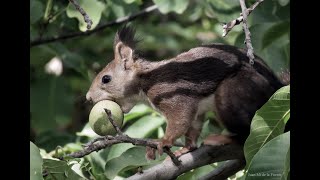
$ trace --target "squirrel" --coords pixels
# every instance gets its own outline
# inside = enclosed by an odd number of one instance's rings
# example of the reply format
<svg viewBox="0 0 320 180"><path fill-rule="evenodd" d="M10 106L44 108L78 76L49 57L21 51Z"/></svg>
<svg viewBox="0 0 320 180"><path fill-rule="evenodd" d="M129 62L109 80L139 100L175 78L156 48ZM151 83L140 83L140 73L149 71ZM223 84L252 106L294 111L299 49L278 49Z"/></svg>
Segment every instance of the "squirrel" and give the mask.
<svg viewBox="0 0 320 180"><path fill-rule="evenodd" d="M185 145L182 149L175 152L176 157L197 148L196 143L202 128L205 113L209 111L215 112L217 119L231 134L227 135L210 135L204 140L204 144L210 145L231 143L235 142L243 145L250 132L250 124L255 113L272 95L278 89L288 84L290 76L286 76L286 82L281 81L261 58L255 55L254 65L250 64L245 50L230 45L218 44L201 45L170 59L158 61L149 61L142 56L136 48L138 41L135 37L135 30L129 26L123 26L115 35L113 47L114 51L114 58L94 79L86 95L86 99L94 103L103 100L111 100L119 104L123 112L127 113L139 102L147 102L155 109L165 116L167 124L164 137L157 141L157 151L161 155L164 147L171 147L176 139L184 135L186 138ZM146 159L155 159L155 149L147 147Z"/></svg>

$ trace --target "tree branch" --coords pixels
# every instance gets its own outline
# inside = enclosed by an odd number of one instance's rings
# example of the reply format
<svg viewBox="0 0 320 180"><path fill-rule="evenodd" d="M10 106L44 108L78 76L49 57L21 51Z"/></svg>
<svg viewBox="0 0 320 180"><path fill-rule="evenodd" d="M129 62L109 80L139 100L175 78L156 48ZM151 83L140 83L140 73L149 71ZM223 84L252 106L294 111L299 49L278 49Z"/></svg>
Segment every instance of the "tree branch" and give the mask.
<svg viewBox="0 0 320 180"><path fill-rule="evenodd" d="M88 15L75 0L69 0L81 14L84 18L84 20L87 24L87 30L91 29L92 21Z"/></svg>
<svg viewBox="0 0 320 180"><path fill-rule="evenodd" d="M218 180L224 180L233 175L245 167L245 160L243 159L238 159L234 160L230 160L224 164L222 166L218 167L211 172L204 176L198 179L201 180L213 180L211 179Z"/></svg>
<svg viewBox="0 0 320 180"><path fill-rule="evenodd" d="M242 10L243 20L243 27L245 34L245 43L247 47L247 55L249 59L250 64L253 65L254 63L254 53L251 41L251 34L248 27L247 22L247 10L245 2L245 0L240 0L240 5Z"/></svg>
<svg viewBox="0 0 320 180"><path fill-rule="evenodd" d="M229 144L225 145L213 146L208 146L204 145L192 152L183 155L178 158L171 152L169 148L163 148L164 152L168 154L172 158L164 160L162 164L159 164L153 167L142 172L136 174L128 178L133 180L138 179L171 179L175 178L181 174L195 168L199 167L216 162L234 159L241 159L243 162L244 156L242 147L236 144ZM146 139L132 138L123 133L114 121L111 114L110 110L106 109L105 110L108 118L114 127L118 134L117 136L112 136L108 135L103 137L99 137L85 144L83 150L66 155L63 158L71 157L76 158L84 157L92 152L101 150L114 144L123 143L131 143L135 145L143 146L147 146L156 149L158 144L155 141ZM242 164L236 164L237 160L233 163L228 163L212 172L208 176L217 178L230 176L242 168Z"/></svg>
<svg viewBox="0 0 320 180"><path fill-rule="evenodd" d="M111 111L107 109L105 109L105 111L109 120L117 132L119 134L116 136L112 136L108 135L103 137L99 137L91 141L83 146L84 148L83 150L66 155L68 157L78 158L83 157L95 151L98 151L105 148L115 144L122 143L131 143L134 145L144 146L148 146L152 148L157 149L157 142L151 140L135 138L132 138L122 132L115 122L112 117ZM164 152L170 156L170 157L176 166L180 165L180 162L177 157L173 154L169 148L163 148Z"/></svg>
<svg viewBox="0 0 320 180"><path fill-rule="evenodd" d="M153 6L148 7L137 13L129 16L125 16L117 19L115 20L99 26L96 28L90 31L82 32L76 32L64 35L54 36L56 37L50 37L45 39L41 39L39 38L35 40L30 42L30 47L31 47L43 44L69 39L81 36L87 36L94 33L101 31L106 28L111 26L119 24L130 21L138 17L149 13L157 9L158 7L155 5L151 5Z"/></svg>
<svg viewBox="0 0 320 180"><path fill-rule="evenodd" d="M154 179L161 180L174 179L178 176L183 173L191 170L195 168L199 167L216 162L234 159L243 159L244 157L242 147L234 144L227 144L229 145L211 146L203 145L194 151L183 155L178 159L182 162L180 166L175 166L171 160L166 160L162 163L145 170L141 173L138 173L126 179L128 180L145 180ZM230 176L232 174L230 170ZM223 173L226 175L228 173Z"/></svg>
<svg viewBox="0 0 320 180"><path fill-rule="evenodd" d="M224 37L231 31L233 27L239 24L243 21L243 13L240 13L240 16L237 18L233 20L228 23L223 25L223 32L222 36ZM247 17L248 16L249 16L254 9L262 2L265 0L257 0L251 7L246 10Z"/></svg>

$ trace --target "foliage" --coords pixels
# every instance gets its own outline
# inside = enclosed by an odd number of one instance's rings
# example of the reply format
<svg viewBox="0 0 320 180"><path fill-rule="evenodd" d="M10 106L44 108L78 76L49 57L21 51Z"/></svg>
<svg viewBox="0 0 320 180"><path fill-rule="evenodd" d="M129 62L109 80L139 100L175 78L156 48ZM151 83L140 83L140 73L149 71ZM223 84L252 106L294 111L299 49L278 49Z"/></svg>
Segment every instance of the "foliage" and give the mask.
<svg viewBox="0 0 320 180"><path fill-rule="evenodd" d="M100 20L102 13L105 7L104 3L101 2L97 0L90 1L84 0L79 0L79 5L84 8L84 12L85 10L89 15L90 13L90 18L92 19L93 23L91 27L92 29L95 28ZM73 18L77 18L77 19L79 22L79 29L82 31L86 31L87 29L87 25L85 22L83 17L75 7L70 2L69 4L66 11L68 17Z"/></svg>
<svg viewBox="0 0 320 180"><path fill-rule="evenodd" d="M61 180L68 179L78 180L82 180L85 178L83 178L74 171L73 171L68 163L64 161L49 159L44 159L44 161L43 166L44 170L47 174L44 179L46 180L53 179L57 179Z"/></svg>
<svg viewBox="0 0 320 180"><path fill-rule="evenodd" d="M290 117L290 85L283 87L276 91L266 104L257 111L251 123L251 132L245 143L244 150L247 165L246 179L263 179L267 177L275 179L287 179L290 170L290 166L289 162L290 158L290 132L283 134L285 126Z"/></svg>
<svg viewBox="0 0 320 180"><path fill-rule="evenodd" d="M92 106L85 102L85 94L97 72L113 59L113 40L115 32L121 26L115 25L106 28L98 33L36 46L30 48L30 140L35 143L30 143L30 154L31 162L30 177L34 171L39 179L39 172L46 169L47 173L46 179L55 176L78 179L85 178L106 179L111 178L120 179L131 175L136 172L138 167L147 168L161 161L164 157L158 157L156 161L148 162L143 159L145 147L136 147L130 144L118 144L87 156L78 160L57 161L54 157L56 146L60 146L66 154L81 149L81 144L97 136L87 124L89 112ZM222 23L228 22L239 16L241 10L238 0L202 0L198 1L158 0L78 0L83 9L87 11L93 22L92 29L121 17L134 14L151 5L157 4L160 11L150 13L129 23L136 27L138 36L143 40L139 47L150 60L158 60L171 57L203 43L224 43L244 47L244 35L241 26L236 26L224 39L222 35ZM290 60L290 42L289 38L290 30L290 0L269 0L264 2L255 9L249 17L249 26L254 50L257 55L263 58L272 69L278 73L283 69L289 68ZM72 33L84 31L85 24L82 17L68 1L36 0L30 0L30 41ZM126 114L123 127L125 133L133 137L150 138L159 138L163 136L166 125L163 117L149 107L139 104L130 113ZM272 131L270 138L262 138L266 141L258 145L253 142L253 147L258 147L251 156L252 164L249 169L254 167L253 161L261 162L256 155L266 153L267 150L262 151L272 140L283 132ZM198 145L207 134L214 132L219 133L224 130L215 124L214 115L208 113ZM202 167L181 175L180 179L196 179L215 168L217 164ZM62 73L57 75L50 73L46 68L47 63L55 58L61 61L63 66ZM255 117L253 123L264 120L265 125L272 126L260 109ZM286 159L283 172L291 171ZM279 113L269 112L269 116L282 117ZM252 5L255 0L248 0L247 5ZM281 121L279 127L283 128L285 122ZM51 167L56 164L60 166L56 169ZM38 147L43 158L39 158ZM283 119L288 120L290 113ZM239 175L231 177L238 179ZM251 145L250 137L247 142ZM60 172L54 175L53 171ZM183 142L184 138L178 140Z"/></svg>
<svg viewBox="0 0 320 180"><path fill-rule="evenodd" d="M30 179L37 180L41 180L42 178L42 166L43 162L42 158L40 154L40 151L34 143L30 142L30 162L33 162L30 165Z"/></svg>
<svg viewBox="0 0 320 180"><path fill-rule="evenodd" d="M278 136L267 143L261 148L257 154L253 157L252 162L249 166L246 176L246 180L257 179L266 179L266 177L272 179L287 179L289 171L290 165L289 167L290 147L290 132L287 132Z"/></svg>
<svg viewBox="0 0 320 180"><path fill-rule="evenodd" d="M247 166L250 166L253 156L257 153L259 149L263 146L269 141L279 135L283 133L285 126L286 122L290 116L290 86L286 86L281 88L277 91L274 94L264 106L257 111L251 123L251 129L250 134L245 143L244 150L247 163Z"/></svg>

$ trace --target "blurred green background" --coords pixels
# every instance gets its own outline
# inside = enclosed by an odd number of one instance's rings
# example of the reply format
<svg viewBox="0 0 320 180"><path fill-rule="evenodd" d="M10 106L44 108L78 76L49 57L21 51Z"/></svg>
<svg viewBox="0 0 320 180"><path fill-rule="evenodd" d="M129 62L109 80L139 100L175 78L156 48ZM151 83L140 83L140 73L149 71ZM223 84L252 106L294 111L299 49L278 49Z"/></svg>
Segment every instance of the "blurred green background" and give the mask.
<svg viewBox="0 0 320 180"><path fill-rule="evenodd" d="M117 30L124 24L110 26L88 36L83 36L30 47L30 140L48 153L54 150L58 145L66 148L71 151L81 148L80 143L83 143L96 136L87 125L88 114L92 106L85 102L85 95L96 73L100 71L113 57L113 39ZM221 43L244 47L244 35L241 24L235 27L226 37L222 37L222 23L226 23L238 17L241 11L239 0L78 0L79 4L88 14L93 22L92 29L118 18L137 13L145 8L156 4L159 9L130 21L129 24L136 28L138 37L142 40L139 47L150 60L159 60L171 57L204 43ZM289 68L290 60L290 0L266 0L253 11L248 20L252 41L255 53L264 59L269 66L277 73ZM57 36L84 31L86 26L81 15L67 0L30 0L30 42ZM134 137L149 138L158 138L163 136L165 125L163 117L147 106L139 105L131 112L125 116L124 132ZM129 176L128 170L131 165L121 166L118 171L111 173L102 173L108 171L107 163L116 163L111 160L125 156L129 149L138 154L145 149L124 145L107 149L96 154L88 156L86 160L92 168L90 176L100 179L105 179L113 177L119 173L124 177ZM208 120L214 118L214 114L208 114L206 124L202 136L210 131L223 131ZM248 0L247 7L251 5L256 1ZM57 67L62 67L61 72L57 72ZM50 61L57 64L47 65ZM48 71L48 66L54 69Z"/></svg>

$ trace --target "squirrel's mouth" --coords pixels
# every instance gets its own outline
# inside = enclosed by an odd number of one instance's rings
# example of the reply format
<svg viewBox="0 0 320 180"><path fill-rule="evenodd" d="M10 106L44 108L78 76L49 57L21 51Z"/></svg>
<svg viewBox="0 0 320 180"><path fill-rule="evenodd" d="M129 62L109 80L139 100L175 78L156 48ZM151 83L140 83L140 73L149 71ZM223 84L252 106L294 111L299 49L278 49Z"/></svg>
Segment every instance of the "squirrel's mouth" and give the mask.
<svg viewBox="0 0 320 180"><path fill-rule="evenodd" d="M86 95L86 99L88 103L89 102L94 105L99 102L103 100L108 100L116 102L114 98L109 95L111 94L101 91L95 91L89 90Z"/></svg>
<svg viewBox="0 0 320 180"><path fill-rule="evenodd" d="M110 96L108 96L105 94L99 94L99 96L95 97L96 96L92 96L92 94L87 94L87 101L91 103L93 106L99 102L105 100L113 101L113 102L117 103L120 107L123 113L127 113L133 108L132 104L129 103L121 100L122 99L116 99Z"/></svg>
<svg viewBox="0 0 320 180"><path fill-rule="evenodd" d="M106 94L97 94L97 96L88 96L87 99L89 101L94 105L99 102L105 100L113 101L116 102L114 98Z"/></svg>
<svg viewBox="0 0 320 180"><path fill-rule="evenodd" d="M94 105L101 101L106 100L117 102L112 98L100 98L98 99L92 100L92 104Z"/></svg>

